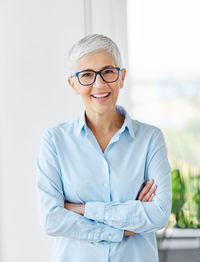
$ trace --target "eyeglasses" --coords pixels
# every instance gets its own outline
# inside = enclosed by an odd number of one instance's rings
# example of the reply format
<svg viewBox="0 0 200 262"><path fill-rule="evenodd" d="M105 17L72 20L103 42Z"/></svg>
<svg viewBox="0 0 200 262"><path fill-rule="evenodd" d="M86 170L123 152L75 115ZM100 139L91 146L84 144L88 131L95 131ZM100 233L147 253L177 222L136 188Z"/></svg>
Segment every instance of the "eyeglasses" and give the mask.
<svg viewBox="0 0 200 262"><path fill-rule="evenodd" d="M74 77L75 76L77 76L79 83L84 86L88 86L94 83L96 80L97 75L99 74L104 82L108 83L112 83L118 80L119 76L119 74L120 68L118 67L107 67L109 68L105 68L99 71L89 70L85 70L75 73Z"/></svg>

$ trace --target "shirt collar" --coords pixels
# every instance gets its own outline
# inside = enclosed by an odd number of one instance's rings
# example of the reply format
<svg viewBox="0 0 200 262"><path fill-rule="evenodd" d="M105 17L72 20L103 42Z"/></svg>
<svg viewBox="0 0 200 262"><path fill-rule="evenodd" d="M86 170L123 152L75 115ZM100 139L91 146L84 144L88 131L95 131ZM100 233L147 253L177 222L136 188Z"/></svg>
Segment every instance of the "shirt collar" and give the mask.
<svg viewBox="0 0 200 262"><path fill-rule="evenodd" d="M127 127L130 135L133 137L131 138L135 138L135 135L133 126L133 122L129 115L123 106L116 105L116 109L118 113L126 117L123 124L121 128L123 132L123 130ZM87 135L87 128L85 114L85 110L83 110L79 118L78 119L77 137L81 132L84 128L84 130Z"/></svg>

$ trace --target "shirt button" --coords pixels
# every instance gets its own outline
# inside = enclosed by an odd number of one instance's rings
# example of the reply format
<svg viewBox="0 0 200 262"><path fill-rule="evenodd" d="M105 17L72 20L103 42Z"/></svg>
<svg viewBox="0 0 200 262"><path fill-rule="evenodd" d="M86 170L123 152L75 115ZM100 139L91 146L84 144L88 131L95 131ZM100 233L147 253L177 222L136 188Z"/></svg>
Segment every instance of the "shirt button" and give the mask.
<svg viewBox="0 0 200 262"><path fill-rule="evenodd" d="M107 164L108 165L106 161L104 161L104 164L107 168Z"/></svg>
<svg viewBox="0 0 200 262"><path fill-rule="evenodd" d="M106 183L104 183L104 186L107 187L109 185Z"/></svg>
<svg viewBox="0 0 200 262"><path fill-rule="evenodd" d="M111 239L112 239L112 235L109 235L108 238Z"/></svg>

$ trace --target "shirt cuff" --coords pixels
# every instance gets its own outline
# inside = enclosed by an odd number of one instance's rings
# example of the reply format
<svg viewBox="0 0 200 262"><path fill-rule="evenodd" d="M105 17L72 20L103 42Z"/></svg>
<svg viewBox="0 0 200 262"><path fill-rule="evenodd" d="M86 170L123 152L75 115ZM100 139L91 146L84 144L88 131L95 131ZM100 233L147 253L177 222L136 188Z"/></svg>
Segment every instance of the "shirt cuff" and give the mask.
<svg viewBox="0 0 200 262"><path fill-rule="evenodd" d="M100 222L104 222L105 220L105 211L106 203L102 202L86 202L85 207L84 216L89 219L91 219ZM108 226L104 231L102 237L105 241L114 242L121 242L124 236L124 231L123 229L119 229L111 226Z"/></svg>
<svg viewBox="0 0 200 262"><path fill-rule="evenodd" d="M124 234L124 230L122 229L118 229L110 226L106 231L106 232L103 233L103 238L105 241L112 242L121 242L123 238Z"/></svg>
<svg viewBox="0 0 200 262"><path fill-rule="evenodd" d="M104 222L105 214L105 203L101 202L86 202L85 207L84 216L90 219L101 222Z"/></svg>

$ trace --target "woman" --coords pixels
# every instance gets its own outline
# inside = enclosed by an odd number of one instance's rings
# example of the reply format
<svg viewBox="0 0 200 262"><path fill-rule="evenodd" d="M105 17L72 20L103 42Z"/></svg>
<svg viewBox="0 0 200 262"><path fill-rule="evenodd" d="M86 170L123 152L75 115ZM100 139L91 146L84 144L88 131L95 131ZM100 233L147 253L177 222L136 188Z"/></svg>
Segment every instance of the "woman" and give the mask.
<svg viewBox="0 0 200 262"><path fill-rule="evenodd" d="M74 90L82 98L85 108L81 116L74 121L62 123L58 125L47 129L42 136L40 149L37 158L37 187L41 210L42 223L48 235L55 236L55 248L52 262L95 262L104 261L115 262L121 261L128 262L154 262L158 261L158 253L156 245L155 231L165 226L169 218L171 207L171 184L170 167L168 162L164 138L159 128L132 119L123 107L116 104L120 89L123 85L125 79L126 71L121 65L120 53L115 43L110 39L102 35L93 34L83 38L72 47L68 55L69 66L68 70L69 76L68 80L69 84Z"/></svg>

